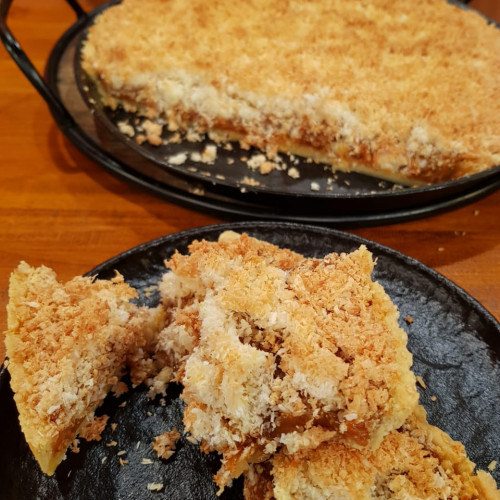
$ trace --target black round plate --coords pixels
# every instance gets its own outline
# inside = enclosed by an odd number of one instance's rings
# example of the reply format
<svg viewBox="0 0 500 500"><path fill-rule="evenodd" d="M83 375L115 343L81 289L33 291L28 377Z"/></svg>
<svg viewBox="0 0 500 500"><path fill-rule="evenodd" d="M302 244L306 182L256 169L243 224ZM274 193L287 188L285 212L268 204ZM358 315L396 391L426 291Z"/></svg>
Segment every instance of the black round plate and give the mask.
<svg viewBox="0 0 500 500"><path fill-rule="evenodd" d="M424 378L428 389L421 391L421 402L428 411L429 421L446 431L455 439L463 442L471 459L484 469L500 453L500 383L500 325L492 315L461 289L439 274L420 263L391 249L353 235L333 230L289 223L244 222L206 227L169 235L134 248L100 265L88 273L104 279L113 277L115 268L123 274L127 282L141 291L157 282L165 270L163 262L177 249L184 253L192 239L216 240L221 231L229 229L248 234L300 252L307 256L321 257L330 252L352 251L365 243L377 260L374 276L384 287L400 311L400 325L408 332L410 349L414 357L414 372ZM216 499L211 476L219 467L217 455L205 455L183 437L172 459L159 461L150 445L154 436L173 428L182 429L182 403L179 397L181 387L171 384L163 405L159 400L149 401L143 387L136 388L118 399L108 397L102 409L117 426L113 433L109 422L100 442L82 443L80 454L69 453L52 478L42 475L19 429L7 371L4 367L0 373L0 493L4 499L124 499L129 498ZM221 498L242 499L242 483L239 479ZM158 296L141 293L139 302L155 306ZM147 483L164 483L161 494L148 491ZM128 464L120 465L117 453L122 450L127 452L120 458L128 460ZM153 464L142 465L142 458L152 458ZM500 482L500 470L492 472L496 480ZM408 325L404 319L410 315L414 322ZM115 447L106 446L113 440L117 442Z"/></svg>

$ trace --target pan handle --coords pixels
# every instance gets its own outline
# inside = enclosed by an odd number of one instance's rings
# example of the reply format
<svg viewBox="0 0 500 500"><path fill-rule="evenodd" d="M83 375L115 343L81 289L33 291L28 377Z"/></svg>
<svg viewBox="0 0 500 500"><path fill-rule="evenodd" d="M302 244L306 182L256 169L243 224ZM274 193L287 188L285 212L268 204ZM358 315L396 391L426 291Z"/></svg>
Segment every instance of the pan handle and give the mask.
<svg viewBox="0 0 500 500"><path fill-rule="evenodd" d="M13 0L0 0L0 38L9 54L27 78L39 93L48 105L57 121L59 125L66 126L70 126L74 124L73 119L60 100L49 87L22 48L20 44L7 25L8 14ZM78 19L87 17L87 13L83 9L76 0L66 0L75 13Z"/></svg>

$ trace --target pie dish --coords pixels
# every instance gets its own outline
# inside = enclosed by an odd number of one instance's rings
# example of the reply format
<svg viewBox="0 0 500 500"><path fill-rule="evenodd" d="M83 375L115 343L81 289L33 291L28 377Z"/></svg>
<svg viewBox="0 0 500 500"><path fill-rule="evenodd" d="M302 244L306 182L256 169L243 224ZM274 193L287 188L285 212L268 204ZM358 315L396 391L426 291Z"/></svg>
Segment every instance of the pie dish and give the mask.
<svg viewBox="0 0 500 500"><path fill-rule="evenodd" d="M246 146L256 146L267 153L266 172L279 167L278 152L289 152L330 164L334 170L354 171L409 185L445 182L492 168L500 162L498 149L500 86L493 70L500 54L500 32L478 13L441 0L427 0L416 8L412 1L373 0L362 7L337 0L327 6L321 1L285 3L279 0L235 4L229 0L208 4L200 0L185 5L181 0L159 1L126 0L100 14L90 28L82 50L82 68L97 85L102 103L113 109L120 107L146 119L120 123L120 129L140 143L163 144L162 130L184 131L188 137L210 132L217 142L236 139Z"/></svg>

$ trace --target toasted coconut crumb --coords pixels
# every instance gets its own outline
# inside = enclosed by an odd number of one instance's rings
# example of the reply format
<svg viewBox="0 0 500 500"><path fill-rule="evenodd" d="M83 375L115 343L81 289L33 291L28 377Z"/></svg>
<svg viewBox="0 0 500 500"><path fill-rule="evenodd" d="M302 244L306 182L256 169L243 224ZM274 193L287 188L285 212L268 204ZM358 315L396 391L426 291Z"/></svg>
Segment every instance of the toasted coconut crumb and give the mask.
<svg viewBox="0 0 500 500"><path fill-rule="evenodd" d="M180 153L173 155L169 156L168 161L171 165L176 165L176 166L184 164L187 159L187 154L185 153Z"/></svg>
<svg viewBox="0 0 500 500"><path fill-rule="evenodd" d="M111 428L113 432L115 431L117 427L117 423L111 423Z"/></svg>
<svg viewBox="0 0 500 500"><path fill-rule="evenodd" d="M188 190L189 192L190 193L198 196L202 196L205 194L205 190L201 187L197 186L190 186Z"/></svg>
<svg viewBox="0 0 500 500"><path fill-rule="evenodd" d="M422 378L422 377L417 375L416 378L416 379L420 386L424 389L426 389L426 385Z"/></svg>
<svg viewBox="0 0 500 500"><path fill-rule="evenodd" d="M112 387L111 391L115 395L113 396L118 397L127 392L128 392L128 387L125 383L120 381Z"/></svg>
<svg viewBox="0 0 500 500"><path fill-rule="evenodd" d="M287 173L291 178L296 179L300 178L300 174L297 168L293 167L292 167L290 168L289 168Z"/></svg>
<svg viewBox="0 0 500 500"><path fill-rule="evenodd" d="M437 399L437 397L433 395L433 396L430 397L431 401L435 402Z"/></svg>
<svg viewBox="0 0 500 500"><path fill-rule="evenodd" d="M228 134L224 132L218 131L209 131L208 134L209 139L219 144L223 144L225 146L228 140Z"/></svg>
<svg viewBox="0 0 500 500"><path fill-rule="evenodd" d="M260 184L261 183L257 180L247 176L245 176L242 180L241 182L244 184L251 186L259 186Z"/></svg>
<svg viewBox="0 0 500 500"><path fill-rule="evenodd" d="M498 461L494 460L493 461L492 460L488 466L488 470L490 471L493 471L497 466L497 462Z"/></svg>
<svg viewBox="0 0 500 500"><path fill-rule="evenodd" d="M164 488L164 484L162 483L148 483L147 488L150 491L160 491Z"/></svg>
<svg viewBox="0 0 500 500"><path fill-rule="evenodd" d="M150 285L152 286L145 287L143 290L144 295L148 298L150 298L152 294L156 292L158 290L158 286L156 285Z"/></svg>
<svg viewBox="0 0 500 500"><path fill-rule="evenodd" d="M201 142L202 138L202 135L196 131L192 129L189 129L186 134L186 139L190 142Z"/></svg>
<svg viewBox="0 0 500 500"><path fill-rule="evenodd" d="M256 154L249 158L247 162L247 165L250 169L255 170L259 169L262 164L267 160L266 156L263 154Z"/></svg>
<svg viewBox="0 0 500 500"><path fill-rule="evenodd" d="M153 461L151 459L147 458L143 458L141 462L141 464L146 465L153 464Z"/></svg>
<svg viewBox="0 0 500 500"><path fill-rule="evenodd" d="M311 182L310 187L311 190L314 191L319 191L320 189L320 184L317 182Z"/></svg>
<svg viewBox="0 0 500 500"><path fill-rule="evenodd" d="M128 464L129 463L128 460L127 460L120 458L118 459L121 466L124 466Z"/></svg>
<svg viewBox="0 0 500 500"><path fill-rule="evenodd" d="M133 127L126 121L121 121L117 123L118 128L121 133L130 137L134 137L135 133L135 131Z"/></svg>
<svg viewBox="0 0 500 500"><path fill-rule="evenodd" d="M180 437L180 432L176 429L171 430L173 431L168 431L154 438L155 440L152 444L153 449L154 449L160 458L166 459L170 458L173 454L176 446L175 446Z"/></svg>
<svg viewBox="0 0 500 500"><path fill-rule="evenodd" d="M74 438L76 439L71 443L70 450L71 452L75 453L79 453L80 451L80 450L79 446L80 442L78 438Z"/></svg>
<svg viewBox="0 0 500 500"><path fill-rule="evenodd" d="M189 436L186 436L187 441L188 441L193 444L198 445L199 443L199 441L191 435L187 435Z"/></svg>
<svg viewBox="0 0 500 500"><path fill-rule="evenodd" d="M175 132L168 140L167 142L170 144L178 144L182 142L182 138L180 134L177 132Z"/></svg>
<svg viewBox="0 0 500 500"><path fill-rule="evenodd" d="M214 145L207 145L204 150L202 154L202 162L205 163L212 163L216 160L217 156L217 147Z"/></svg>
<svg viewBox="0 0 500 500"><path fill-rule="evenodd" d="M145 131L148 142L154 145L158 145L162 144L162 140L161 136L163 129L163 125L153 121L149 120L145 120L142 124Z"/></svg>
<svg viewBox="0 0 500 500"><path fill-rule="evenodd" d="M259 168L259 172L263 175L267 175L268 174L276 168L276 164L274 162L268 161L266 161L262 163Z"/></svg>
<svg viewBox="0 0 500 500"><path fill-rule="evenodd" d="M147 141L147 137L143 134L137 134L135 138L135 142L139 145L141 145L145 142Z"/></svg>
<svg viewBox="0 0 500 500"><path fill-rule="evenodd" d="M406 323L408 324L412 324L413 322L413 318L409 315L407 315L405 319Z"/></svg>
<svg viewBox="0 0 500 500"><path fill-rule="evenodd" d="M113 447L117 445L118 443L116 441L112 441L108 443L106 443L107 448L108 447Z"/></svg>
<svg viewBox="0 0 500 500"><path fill-rule="evenodd" d="M102 415L102 416L94 418L90 424L82 424L79 429L79 436L89 441L101 441L101 435L104 429L109 418L109 415Z"/></svg>
<svg viewBox="0 0 500 500"><path fill-rule="evenodd" d="M126 450L122 450L118 452L117 455L118 456L122 456L127 453Z"/></svg>

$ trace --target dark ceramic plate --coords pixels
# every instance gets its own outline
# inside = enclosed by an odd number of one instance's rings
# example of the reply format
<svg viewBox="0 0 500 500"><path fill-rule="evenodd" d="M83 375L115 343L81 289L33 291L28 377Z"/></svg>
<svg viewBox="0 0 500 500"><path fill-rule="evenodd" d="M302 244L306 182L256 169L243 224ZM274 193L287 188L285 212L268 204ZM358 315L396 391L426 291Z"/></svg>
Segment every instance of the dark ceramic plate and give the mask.
<svg viewBox="0 0 500 500"><path fill-rule="evenodd" d="M131 285L141 290L157 282L164 271L163 261L177 249L183 253L193 239L215 240L223 230L232 229L296 250L308 256L320 257L332 251L351 251L365 243L377 259L374 278L380 282L399 308L401 315L400 325L408 332L410 349L414 357L414 371L424 379L428 388L421 392L421 402L426 407L430 421L464 443L471 459L482 469L500 456L500 383L500 325L481 305L450 281L418 262L383 246L346 233L297 224L248 222L205 227L167 236L132 249L108 261L88 273L109 279L117 268ZM109 398L102 409L118 427L113 432L109 423L100 442L82 443L80 454L69 453L53 477L46 477L40 471L27 446L19 428L7 371L0 371L0 498L5 499L135 499L139 498L200 499L216 498L211 476L218 468L218 456L201 454L196 447L183 438L173 457L166 461L157 459L150 446L153 436L176 427L182 429L182 403L179 398L181 387L171 384L163 406L159 401L149 401L142 386L117 399ZM234 499L243 498L240 480L220 498ZM163 483L165 487L160 493L148 492L147 483ZM147 297L141 293L139 301L154 306L158 296ZM121 466L117 453L123 450L127 453L120 457L129 463ZM152 458L152 465L142 465L142 458ZM408 325L403 319L410 315L414 322ZM106 445L113 440L118 443L114 448ZM499 469L492 473L500 481Z"/></svg>

